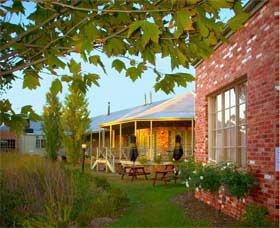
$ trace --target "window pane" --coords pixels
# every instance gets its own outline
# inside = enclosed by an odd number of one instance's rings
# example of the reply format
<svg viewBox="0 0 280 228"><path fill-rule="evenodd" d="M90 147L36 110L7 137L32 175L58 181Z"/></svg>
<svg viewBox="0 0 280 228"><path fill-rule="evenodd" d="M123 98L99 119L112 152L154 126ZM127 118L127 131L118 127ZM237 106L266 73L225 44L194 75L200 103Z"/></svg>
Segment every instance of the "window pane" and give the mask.
<svg viewBox="0 0 280 228"><path fill-rule="evenodd" d="M232 107L230 110L230 124L231 126L235 126L236 124L236 107Z"/></svg>
<svg viewBox="0 0 280 228"><path fill-rule="evenodd" d="M216 137L217 131L212 131L212 135L211 139L212 139L211 143L212 147L216 147Z"/></svg>
<svg viewBox="0 0 280 228"><path fill-rule="evenodd" d="M230 129L230 146L236 146L236 128L234 127Z"/></svg>
<svg viewBox="0 0 280 228"><path fill-rule="evenodd" d="M223 157L222 149L218 148L217 147L216 152L217 162L220 162L224 160L224 155Z"/></svg>
<svg viewBox="0 0 280 228"><path fill-rule="evenodd" d="M224 96L225 100L225 108L229 108L230 106L230 91L226 91L225 94L225 98Z"/></svg>
<svg viewBox="0 0 280 228"><path fill-rule="evenodd" d="M223 160L221 161L230 161L230 149L229 148L225 148L223 154Z"/></svg>
<svg viewBox="0 0 280 228"><path fill-rule="evenodd" d="M222 125L222 112L218 112L217 115L217 122L216 123L217 129L221 129Z"/></svg>
<svg viewBox="0 0 280 228"><path fill-rule="evenodd" d="M217 96L217 100L215 101L217 101L216 103L217 107L216 105L217 111L221 111L222 109L222 95L221 94Z"/></svg>
<svg viewBox="0 0 280 228"><path fill-rule="evenodd" d="M221 148L222 146L223 139L222 136L222 130L218 130L220 131L217 131L216 136L216 146L217 148Z"/></svg>
<svg viewBox="0 0 280 228"><path fill-rule="evenodd" d="M235 95L236 97L235 93L235 89L234 88L230 90L230 105L231 107L236 105L236 102Z"/></svg>
<svg viewBox="0 0 280 228"><path fill-rule="evenodd" d="M239 140L240 146L244 146L243 147L247 145L246 129L246 126L240 126L239 129Z"/></svg>
<svg viewBox="0 0 280 228"><path fill-rule="evenodd" d="M246 122L246 104L241 104L239 107L239 124L245 124Z"/></svg>
<svg viewBox="0 0 280 228"><path fill-rule="evenodd" d="M225 113L224 126L226 127L230 126L230 111L231 110L227 109L226 108Z"/></svg>
<svg viewBox="0 0 280 228"><path fill-rule="evenodd" d="M234 148L230 148L232 149L228 149L228 161L235 162L236 162L236 149Z"/></svg>
<svg viewBox="0 0 280 228"><path fill-rule="evenodd" d="M245 83L244 84L240 86L239 97L239 101L240 105L241 103L245 103L246 101L246 87L247 87Z"/></svg>
<svg viewBox="0 0 280 228"><path fill-rule="evenodd" d="M224 139L225 145L223 146L230 146L230 140L231 142L230 135L230 130L232 129L225 129L224 132Z"/></svg>

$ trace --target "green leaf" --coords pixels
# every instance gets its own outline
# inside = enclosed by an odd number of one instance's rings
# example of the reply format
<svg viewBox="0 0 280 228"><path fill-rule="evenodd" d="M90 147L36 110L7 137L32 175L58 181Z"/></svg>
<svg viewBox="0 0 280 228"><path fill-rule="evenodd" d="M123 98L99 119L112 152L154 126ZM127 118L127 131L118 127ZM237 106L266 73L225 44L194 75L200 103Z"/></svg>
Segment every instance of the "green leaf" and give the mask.
<svg viewBox="0 0 280 228"><path fill-rule="evenodd" d="M55 79L52 83L50 90L51 92L52 93L56 95L58 92L62 92L62 84L60 80L59 79Z"/></svg>
<svg viewBox="0 0 280 228"><path fill-rule="evenodd" d="M104 65L102 61L101 60L99 55L94 55L89 58L89 62L95 65L98 65L102 67L104 73L106 73L106 70Z"/></svg>
<svg viewBox="0 0 280 228"><path fill-rule="evenodd" d="M41 120L42 119L39 115L34 112L31 112L29 115L29 119L32 121L36 122Z"/></svg>
<svg viewBox="0 0 280 228"><path fill-rule="evenodd" d="M153 53L151 49L145 49L142 53L142 55L143 59L148 61L152 64L155 65L155 53Z"/></svg>
<svg viewBox="0 0 280 228"><path fill-rule="evenodd" d="M81 45L80 52L84 52L87 51L85 52L90 53L92 51L93 47L93 42L91 40L83 39L81 43Z"/></svg>
<svg viewBox="0 0 280 228"><path fill-rule="evenodd" d="M167 94L172 93L174 93L174 89L175 85L183 87L185 87L187 86L187 82L191 82L195 79L194 78L191 74L185 73L177 73L173 74L166 74L162 80L159 76L157 82L154 86L154 88L156 92L160 90L161 90Z"/></svg>
<svg viewBox="0 0 280 228"><path fill-rule="evenodd" d="M184 66L186 65L187 59L185 55L178 49L176 49L178 59L180 64Z"/></svg>
<svg viewBox="0 0 280 228"><path fill-rule="evenodd" d="M52 67L55 68L59 68L59 67L64 69L66 65L66 64L57 57L53 55L46 55L48 64Z"/></svg>
<svg viewBox="0 0 280 228"><path fill-rule="evenodd" d="M137 21L133 23L129 26L129 29L127 35L128 38L138 29L141 27L142 23L142 21Z"/></svg>
<svg viewBox="0 0 280 228"><path fill-rule="evenodd" d="M222 8L232 8L234 4L234 1L236 0L208 0L208 1L214 9L219 10Z"/></svg>
<svg viewBox="0 0 280 228"><path fill-rule="evenodd" d="M158 41L160 33L161 33L157 25L153 23L146 21L147 20L143 20L141 21L137 21L131 24L129 28L127 36L128 38L141 27L143 34L141 34L141 43L143 48L150 42L148 41L152 41L157 44L158 44Z"/></svg>
<svg viewBox="0 0 280 228"><path fill-rule="evenodd" d="M74 61L76 60L72 59L71 59L69 64L68 62L68 66L71 73L75 74L79 74L81 70L81 64Z"/></svg>
<svg viewBox="0 0 280 228"><path fill-rule="evenodd" d="M199 0L187 0L188 4L192 4L190 5L195 4L199 1Z"/></svg>
<svg viewBox="0 0 280 228"><path fill-rule="evenodd" d="M125 62L120 61L122 60L116 59L112 62L112 68L115 68L120 74L122 70L125 69L126 69L126 67L124 63Z"/></svg>
<svg viewBox="0 0 280 228"><path fill-rule="evenodd" d="M188 10L184 10L176 12L175 18L177 30L176 31L174 34L175 39L176 38L179 38L181 34L185 31L194 30L193 26L192 25L191 12Z"/></svg>
<svg viewBox="0 0 280 228"><path fill-rule="evenodd" d="M85 81L88 86L92 86L92 84L96 84L94 85L99 86L98 79L100 79L100 76L97 74L93 74L93 73L91 74L86 74L84 77Z"/></svg>
<svg viewBox="0 0 280 228"><path fill-rule="evenodd" d="M74 79L70 76L66 75L62 75L61 80L62 81L69 82L73 80Z"/></svg>
<svg viewBox="0 0 280 228"><path fill-rule="evenodd" d="M23 114L27 114L28 112L32 112L33 110L31 105L25 105L27 106L23 106L21 109L21 113Z"/></svg>
<svg viewBox="0 0 280 228"><path fill-rule="evenodd" d="M103 49L106 54L110 57L111 56L115 56L124 55L126 52L126 48L124 44L121 40L116 38L112 38L105 44Z"/></svg>
<svg viewBox="0 0 280 228"><path fill-rule="evenodd" d="M23 89L26 88L31 89L29 90L36 89L39 85L40 87L39 76L33 69L27 68L29 69L24 70Z"/></svg>
<svg viewBox="0 0 280 228"><path fill-rule="evenodd" d="M242 27L243 23L245 23L249 17L250 15L248 13L243 12L236 14L234 17L229 20L227 24L228 24L228 25L232 30L236 31Z"/></svg>
<svg viewBox="0 0 280 228"><path fill-rule="evenodd" d="M141 77L141 69L140 69L137 67L131 67L127 69L126 73L126 77L130 77L131 78L133 82L140 77Z"/></svg>

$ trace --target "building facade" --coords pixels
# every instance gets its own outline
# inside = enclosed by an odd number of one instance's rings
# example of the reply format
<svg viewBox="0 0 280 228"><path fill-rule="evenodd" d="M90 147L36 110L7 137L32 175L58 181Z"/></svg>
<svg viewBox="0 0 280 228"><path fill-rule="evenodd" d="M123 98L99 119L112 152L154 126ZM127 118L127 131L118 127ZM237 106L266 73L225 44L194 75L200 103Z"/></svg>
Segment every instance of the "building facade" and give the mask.
<svg viewBox="0 0 280 228"><path fill-rule="evenodd" d="M221 44L207 60L201 61L196 65L196 99L195 156L196 160L205 162L210 161L218 162L223 161L234 161L239 167L251 170L255 173L259 183L259 188L255 190L241 207L237 204L237 200L227 195L227 201L225 207L221 209L227 214L237 217L244 208L247 203L258 203L268 208L270 216L277 220L279 212L279 1L253 1L247 3L246 10L252 15L245 24L244 28L230 35L228 43ZM204 193L197 193L196 197L210 204L212 195Z"/></svg>
<svg viewBox="0 0 280 228"><path fill-rule="evenodd" d="M181 139L181 144L184 151L184 158L193 155L194 141L194 92L189 92L167 100L142 105L132 108L95 117L91 121L91 126L87 138L89 146L89 150L93 156L97 165L98 161L102 163L114 160L115 162L129 163L129 139L131 135L136 136L136 144L139 155L144 156L151 164L159 155L163 161L169 161L172 157L172 153L175 147L175 139L176 135L180 135ZM95 168L95 164L91 167ZM110 159L107 158L109 154Z"/></svg>
<svg viewBox="0 0 280 228"><path fill-rule="evenodd" d="M42 129L42 122L36 122L30 121L27 128L20 134L17 134L9 129L8 127L4 126L4 125L0 127L0 152L18 152L32 154L42 154L42 156L45 152L45 141L43 133L41 127Z"/></svg>

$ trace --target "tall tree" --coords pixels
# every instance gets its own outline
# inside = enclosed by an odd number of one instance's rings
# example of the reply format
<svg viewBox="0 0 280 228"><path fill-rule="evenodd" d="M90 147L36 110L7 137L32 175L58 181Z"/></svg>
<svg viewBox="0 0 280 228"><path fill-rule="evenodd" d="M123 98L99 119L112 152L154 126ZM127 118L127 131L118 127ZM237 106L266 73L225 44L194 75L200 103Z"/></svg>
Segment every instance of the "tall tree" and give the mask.
<svg viewBox="0 0 280 228"><path fill-rule="evenodd" d="M249 15L243 12L241 0L148 0L121 1L101 0L37 1L33 2L35 10L29 15L30 9L25 8L24 1L14 0L0 5L0 93L10 88L12 82L16 77L15 72L21 70L23 74L23 88L35 89L40 85L39 74L43 71L50 72L58 77L57 85L62 81L71 82L71 78L64 77L58 73L69 65L65 63L73 53L79 54L83 61L99 66L106 72L105 67L100 56L100 51L112 59L111 67L120 72L124 71L126 76L134 81L141 77L147 68L152 68L155 76L155 91L162 90L167 93L173 92L175 86L186 86L188 82L194 80L193 76L184 72L173 71L179 67L187 68L199 59L206 58L211 54L215 45L221 41L225 41L225 27L234 30L238 30L247 19ZM9 125L13 123L12 119L15 114L8 100L0 102L0 124L5 123ZM169 58L172 70L171 72L159 72L155 55ZM225 24L221 19L218 14L222 8L233 10L234 16ZM22 23L14 23L14 21L22 21Z"/></svg>
<svg viewBox="0 0 280 228"><path fill-rule="evenodd" d="M42 128L45 136L46 142L46 149L47 157L56 161L58 152L61 146L62 133L61 118L61 112L62 106L56 94L52 88L50 92L46 94L46 98L47 104L44 106L43 111L43 124Z"/></svg>
<svg viewBox="0 0 280 228"><path fill-rule="evenodd" d="M86 132L90 125L90 121L88 107L88 103L85 97L87 93L83 90L81 90L79 84L86 80L87 82L89 76L83 77L80 72L81 65L77 63L73 60L71 60L71 64L70 70L73 75L72 77L73 83L69 87L69 95L65 99L65 104L63 110L62 120L64 132L63 143L67 158L71 163L77 163L81 156L81 144L84 136Z"/></svg>

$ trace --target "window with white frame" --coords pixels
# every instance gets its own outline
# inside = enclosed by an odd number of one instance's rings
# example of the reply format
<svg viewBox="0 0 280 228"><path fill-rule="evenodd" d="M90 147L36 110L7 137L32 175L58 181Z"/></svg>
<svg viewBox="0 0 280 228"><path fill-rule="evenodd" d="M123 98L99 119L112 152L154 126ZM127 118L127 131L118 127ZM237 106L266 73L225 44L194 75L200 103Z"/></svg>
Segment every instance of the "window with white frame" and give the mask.
<svg viewBox="0 0 280 228"><path fill-rule="evenodd" d="M45 148L45 138L44 140L43 136L36 136L36 148L38 149Z"/></svg>
<svg viewBox="0 0 280 228"><path fill-rule="evenodd" d="M247 82L243 81L235 84L208 98L209 103L208 110L208 137L209 159L216 162L227 161L231 161L242 167L246 166L247 136L246 106L247 94Z"/></svg>

